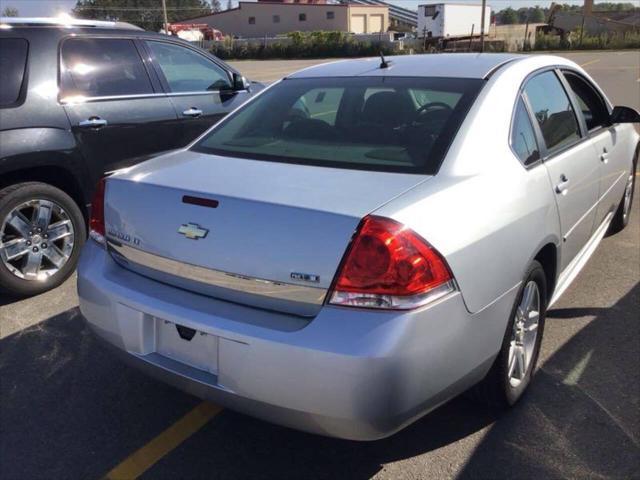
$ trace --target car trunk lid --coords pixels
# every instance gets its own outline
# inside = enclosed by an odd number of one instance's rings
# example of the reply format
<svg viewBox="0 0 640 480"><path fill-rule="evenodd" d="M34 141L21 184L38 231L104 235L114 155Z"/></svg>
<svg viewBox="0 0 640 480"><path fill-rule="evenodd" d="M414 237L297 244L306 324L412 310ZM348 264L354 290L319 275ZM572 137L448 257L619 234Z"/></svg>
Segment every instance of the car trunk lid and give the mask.
<svg viewBox="0 0 640 480"><path fill-rule="evenodd" d="M345 250L361 218L427 178L421 175L348 170L241 159L182 151L165 155L117 174L108 181L105 211L107 236L113 256L121 265L157 280L214 297L247 305L304 316L314 316L320 309Z"/></svg>

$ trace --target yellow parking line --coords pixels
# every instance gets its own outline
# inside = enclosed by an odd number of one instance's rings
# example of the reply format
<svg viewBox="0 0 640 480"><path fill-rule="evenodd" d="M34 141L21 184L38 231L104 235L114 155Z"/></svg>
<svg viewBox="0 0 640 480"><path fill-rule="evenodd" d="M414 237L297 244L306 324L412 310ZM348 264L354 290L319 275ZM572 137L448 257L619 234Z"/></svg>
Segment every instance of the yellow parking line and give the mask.
<svg viewBox="0 0 640 480"><path fill-rule="evenodd" d="M168 428L127 458L105 475L104 480L128 480L137 478L161 459L201 428L220 412L222 408L208 402L202 402Z"/></svg>
<svg viewBox="0 0 640 480"><path fill-rule="evenodd" d="M580 65L582 67L588 66L601 61L600 59L596 59L586 62L585 63Z"/></svg>

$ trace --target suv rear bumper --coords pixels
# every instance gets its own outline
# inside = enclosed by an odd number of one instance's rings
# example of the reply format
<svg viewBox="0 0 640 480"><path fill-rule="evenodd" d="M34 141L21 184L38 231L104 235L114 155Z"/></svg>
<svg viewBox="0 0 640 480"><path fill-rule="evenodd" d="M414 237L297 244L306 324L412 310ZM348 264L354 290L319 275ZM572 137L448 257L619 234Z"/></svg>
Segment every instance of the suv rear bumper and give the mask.
<svg viewBox="0 0 640 480"><path fill-rule="evenodd" d="M78 288L82 313L95 333L114 347L128 362L156 377L192 394L209 399L223 406L282 425L319 434L357 440L373 440L390 435L474 384L485 375L500 347L506 323L516 292L515 288L479 313L469 314L459 293L455 293L425 308L409 312L385 312L325 306L313 320L273 313L220 301L165 285L131 272L117 265L106 251L93 242L87 242L78 270ZM169 322L189 327L215 339L215 349L208 372L168 358L157 351L157 322Z"/></svg>

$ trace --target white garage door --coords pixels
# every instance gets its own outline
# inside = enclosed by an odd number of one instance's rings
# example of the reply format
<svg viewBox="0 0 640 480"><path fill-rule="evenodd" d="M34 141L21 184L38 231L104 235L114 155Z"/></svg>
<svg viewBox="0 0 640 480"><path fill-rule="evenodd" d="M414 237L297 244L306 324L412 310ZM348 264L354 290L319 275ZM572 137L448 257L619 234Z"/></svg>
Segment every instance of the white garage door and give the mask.
<svg viewBox="0 0 640 480"><path fill-rule="evenodd" d="M351 32L356 34L361 33L366 33L366 15L351 15Z"/></svg>
<svg viewBox="0 0 640 480"><path fill-rule="evenodd" d="M381 14L377 14L373 15L369 15L369 32L371 33L375 33L382 32L383 30L383 15Z"/></svg>

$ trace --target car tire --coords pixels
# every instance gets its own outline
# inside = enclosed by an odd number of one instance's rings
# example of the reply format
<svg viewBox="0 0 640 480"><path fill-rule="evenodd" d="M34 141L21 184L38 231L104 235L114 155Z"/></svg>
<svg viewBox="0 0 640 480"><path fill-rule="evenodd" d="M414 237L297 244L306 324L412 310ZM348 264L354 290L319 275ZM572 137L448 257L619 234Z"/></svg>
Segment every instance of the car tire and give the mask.
<svg viewBox="0 0 640 480"><path fill-rule="evenodd" d="M0 190L0 290L19 297L35 295L54 288L64 282L74 271L81 248L86 238L86 223L81 210L71 197L59 189L47 184L38 182L25 182L6 187Z"/></svg>
<svg viewBox="0 0 640 480"><path fill-rule="evenodd" d="M635 157L630 174L628 178L622 198L610 225L608 230L607 235L613 235L625 229L629 222L633 204L633 198L636 180L636 171L640 154L640 145L636 151Z"/></svg>
<svg viewBox="0 0 640 480"><path fill-rule="evenodd" d="M527 270L513 306L499 353L486 377L470 391L471 397L493 407L504 408L514 405L522 396L529 384L536 367L544 330L546 313L547 295L546 275L540 262L534 261ZM522 312L523 305L527 302L526 296L532 293L537 296L537 322L534 330L527 330L534 325L533 316L528 316L528 311ZM520 374L516 375L519 364L517 358L522 350L525 354L522 360L525 366ZM530 337L531 332L536 332L533 341ZM524 341L519 341L523 336L524 329ZM528 317L524 319L522 313Z"/></svg>

